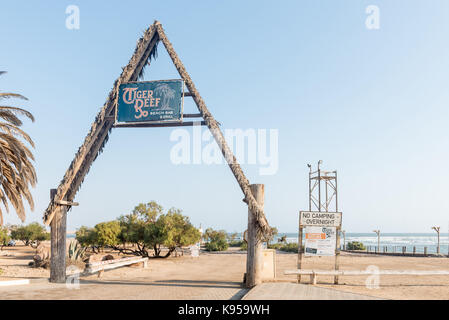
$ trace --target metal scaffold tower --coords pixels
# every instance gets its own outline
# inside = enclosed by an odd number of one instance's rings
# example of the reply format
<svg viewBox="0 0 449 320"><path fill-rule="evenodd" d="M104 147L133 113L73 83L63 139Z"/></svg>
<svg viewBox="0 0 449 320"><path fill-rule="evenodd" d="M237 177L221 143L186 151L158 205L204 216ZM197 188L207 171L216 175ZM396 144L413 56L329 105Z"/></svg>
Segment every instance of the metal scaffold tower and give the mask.
<svg viewBox="0 0 449 320"><path fill-rule="evenodd" d="M317 170L312 172L312 165L308 164L309 170L309 211L322 211L329 212L329 208L336 208L330 211L338 212L338 202L337 179L337 171L323 171L320 167L323 161L319 159L317 166Z"/></svg>

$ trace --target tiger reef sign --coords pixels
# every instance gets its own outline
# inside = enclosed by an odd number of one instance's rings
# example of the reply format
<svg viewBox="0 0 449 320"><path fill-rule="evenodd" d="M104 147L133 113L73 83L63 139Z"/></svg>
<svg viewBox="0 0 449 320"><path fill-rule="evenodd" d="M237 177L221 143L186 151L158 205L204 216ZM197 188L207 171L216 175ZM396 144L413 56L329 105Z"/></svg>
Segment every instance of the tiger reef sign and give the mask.
<svg viewBox="0 0 449 320"><path fill-rule="evenodd" d="M183 80L162 80L160 81L134 82L121 84L119 87L118 105L116 117L116 123L133 123L137 122L144 123L173 122L182 121L183 91Z"/></svg>

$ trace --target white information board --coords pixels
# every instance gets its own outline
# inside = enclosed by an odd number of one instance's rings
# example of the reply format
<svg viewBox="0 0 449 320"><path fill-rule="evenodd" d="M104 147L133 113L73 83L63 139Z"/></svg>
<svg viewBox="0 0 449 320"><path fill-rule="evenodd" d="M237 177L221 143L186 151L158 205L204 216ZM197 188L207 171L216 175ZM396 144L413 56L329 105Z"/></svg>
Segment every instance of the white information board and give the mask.
<svg viewBox="0 0 449 320"><path fill-rule="evenodd" d="M304 250L306 256L335 256L336 242L336 227L324 227L308 226L304 228L305 235L305 239Z"/></svg>

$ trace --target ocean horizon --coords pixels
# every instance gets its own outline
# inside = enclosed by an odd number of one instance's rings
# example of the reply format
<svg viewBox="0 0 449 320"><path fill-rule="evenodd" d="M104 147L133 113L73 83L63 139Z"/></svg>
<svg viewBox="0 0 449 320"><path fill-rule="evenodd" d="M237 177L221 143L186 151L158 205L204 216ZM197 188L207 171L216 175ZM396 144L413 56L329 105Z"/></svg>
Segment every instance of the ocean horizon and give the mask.
<svg viewBox="0 0 449 320"><path fill-rule="evenodd" d="M403 246L407 247L407 252L412 252L414 247L416 247L416 253L424 252L424 247L427 247L427 253L437 253L437 242L438 244L437 234L435 233L380 233L380 245L383 251L384 246L388 247L388 252L393 252L394 248L397 252L401 252ZM360 242L367 246L375 247L378 243L377 235L374 232L370 233L350 233L346 232L346 243L354 241ZM449 250L449 233L440 233L440 253L444 254L448 254ZM274 238L273 242L277 242L281 237L286 236L287 243L298 243L298 233L284 233L280 232ZM344 239L341 234L341 247L344 243Z"/></svg>
<svg viewBox="0 0 449 320"><path fill-rule="evenodd" d="M424 252L424 247L427 247L427 253L437 253L437 233L381 233L380 238L380 245L383 251L384 246L388 247L388 252L393 252L394 249L397 252L401 252L403 246L407 247L407 252L412 252L414 246L417 253ZM361 242L366 246L377 247L377 235L374 233L346 233L346 243L354 241ZM287 243L298 243L298 233L287 233L279 232L271 243L276 243L281 237L286 236ZM440 253L445 254L449 253L449 233L440 233ZM67 234L67 238L75 238L75 234L71 233ZM237 233L237 239L242 240L242 233ZM341 246L344 246L344 239L341 235Z"/></svg>

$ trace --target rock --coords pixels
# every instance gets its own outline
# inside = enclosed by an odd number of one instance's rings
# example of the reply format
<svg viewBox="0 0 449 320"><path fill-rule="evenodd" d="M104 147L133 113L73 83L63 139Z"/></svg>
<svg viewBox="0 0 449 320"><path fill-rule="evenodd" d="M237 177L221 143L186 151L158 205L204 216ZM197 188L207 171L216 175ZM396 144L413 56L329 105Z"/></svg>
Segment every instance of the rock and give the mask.
<svg viewBox="0 0 449 320"><path fill-rule="evenodd" d="M109 254L107 255L93 254L89 256L88 263L90 263L102 261L114 260L115 258L111 255Z"/></svg>
<svg viewBox="0 0 449 320"><path fill-rule="evenodd" d="M36 255L37 255L41 256L42 260L45 260L50 259L51 255L51 247L48 245L41 243L36 249Z"/></svg>
<svg viewBox="0 0 449 320"><path fill-rule="evenodd" d="M108 254L109 255L105 255L101 260L102 261L114 260L115 259L112 255Z"/></svg>
<svg viewBox="0 0 449 320"><path fill-rule="evenodd" d="M36 253L33 257L33 262L34 260L33 266L36 267L40 267L47 268L50 266L51 248L50 246L41 243L36 249Z"/></svg>

